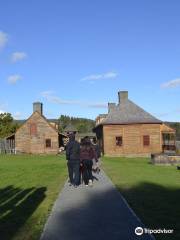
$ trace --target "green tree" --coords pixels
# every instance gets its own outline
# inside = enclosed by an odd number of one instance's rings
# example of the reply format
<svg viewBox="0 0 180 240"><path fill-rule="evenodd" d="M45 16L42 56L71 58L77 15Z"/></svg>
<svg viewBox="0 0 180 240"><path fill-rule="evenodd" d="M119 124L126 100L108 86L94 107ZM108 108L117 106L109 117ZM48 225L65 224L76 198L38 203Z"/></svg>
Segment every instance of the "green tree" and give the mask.
<svg viewBox="0 0 180 240"><path fill-rule="evenodd" d="M176 131L176 139L179 140L180 140L180 122L164 122L166 123L171 127L175 129Z"/></svg>
<svg viewBox="0 0 180 240"><path fill-rule="evenodd" d="M15 133L16 130L19 126L19 124L15 123L14 122L12 115L9 113L1 113L0 116L0 138L3 138L11 134Z"/></svg>
<svg viewBox="0 0 180 240"><path fill-rule="evenodd" d="M70 117L65 115L61 115L58 120L59 126L59 131L63 132L66 127L71 121Z"/></svg>
<svg viewBox="0 0 180 240"><path fill-rule="evenodd" d="M59 118L59 131L63 132L67 125L71 124L72 125L77 128L78 132L83 133L87 132L91 132L93 127L95 126L95 122L94 121L90 119L82 118L72 117L64 115L61 115Z"/></svg>
<svg viewBox="0 0 180 240"><path fill-rule="evenodd" d="M77 126L77 128L78 132L83 133L88 132L88 129L87 124L81 123L80 122Z"/></svg>

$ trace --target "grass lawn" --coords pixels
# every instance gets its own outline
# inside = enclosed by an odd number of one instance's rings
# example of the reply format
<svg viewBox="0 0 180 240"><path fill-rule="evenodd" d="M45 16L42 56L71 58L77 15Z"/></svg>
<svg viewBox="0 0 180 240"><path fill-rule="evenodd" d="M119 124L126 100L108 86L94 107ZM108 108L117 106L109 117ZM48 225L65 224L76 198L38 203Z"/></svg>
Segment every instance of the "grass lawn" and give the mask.
<svg viewBox="0 0 180 240"><path fill-rule="evenodd" d="M145 158L109 158L105 157L103 160L103 168L130 205L135 212L140 218L147 228L155 229L160 228L174 229L174 234L156 234L154 238L159 239L180 240L180 171L176 170L176 166L155 166L148 163L149 160Z"/></svg>
<svg viewBox="0 0 180 240"><path fill-rule="evenodd" d="M66 160L61 156L42 156L20 155L0 155L0 240L7 240L11 239L16 240L30 240L39 239L40 235L49 213L57 196L67 177Z"/></svg>

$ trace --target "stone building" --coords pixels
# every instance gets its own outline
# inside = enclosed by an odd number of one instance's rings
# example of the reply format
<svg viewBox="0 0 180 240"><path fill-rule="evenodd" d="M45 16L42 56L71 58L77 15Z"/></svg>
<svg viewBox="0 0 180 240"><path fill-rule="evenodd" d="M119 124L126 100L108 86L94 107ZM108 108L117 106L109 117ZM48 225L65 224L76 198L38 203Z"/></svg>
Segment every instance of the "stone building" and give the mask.
<svg viewBox="0 0 180 240"><path fill-rule="evenodd" d="M100 114L96 119L96 126L94 129L101 147L104 154L108 156L148 156L153 153L160 153L164 151L175 150L175 130L166 125L160 120L156 118L128 99L128 91L120 91L118 94L119 100L118 104L112 103L108 104L108 114Z"/></svg>

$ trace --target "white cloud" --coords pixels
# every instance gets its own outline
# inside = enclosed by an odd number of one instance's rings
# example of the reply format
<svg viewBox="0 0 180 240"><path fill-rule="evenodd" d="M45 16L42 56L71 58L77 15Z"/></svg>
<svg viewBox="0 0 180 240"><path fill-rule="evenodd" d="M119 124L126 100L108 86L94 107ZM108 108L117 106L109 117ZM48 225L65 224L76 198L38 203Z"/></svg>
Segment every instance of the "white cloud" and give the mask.
<svg viewBox="0 0 180 240"><path fill-rule="evenodd" d="M161 84L161 88L175 88L180 86L180 78L179 78L172 80L165 83Z"/></svg>
<svg viewBox="0 0 180 240"><path fill-rule="evenodd" d="M56 95L55 96L53 91L43 91L42 93L41 91L41 96L43 97L49 102L61 105L76 105L84 107L97 108L106 108L107 106L107 104L105 103L94 103L82 101L76 100L66 100L62 99Z"/></svg>
<svg viewBox="0 0 180 240"><path fill-rule="evenodd" d="M22 77L20 75L16 74L14 75L9 76L7 80L9 84L16 84L18 81L22 79Z"/></svg>
<svg viewBox="0 0 180 240"><path fill-rule="evenodd" d="M111 72L108 72L100 74L95 74L86 76L81 79L81 81L92 81L96 80L111 79L115 78L119 75L115 72L113 71L109 71Z"/></svg>
<svg viewBox="0 0 180 240"><path fill-rule="evenodd" d="M4 113L4 111L2 110L0 110L0 114Z"/></svg>
<svg viewBox="0 0 180 240"><path fill-rule="evenodd" d="M22 60L26 58L27 56L28 55L24 52L16 52L12 53L11 57L11 61L14 63Z"/></svg>
<svg viewBox="0 0 180 240"><path fill-rule="evenodd" d="M19 112L15 112L13 115L13 118L17 120L19 120L22 116L23 115Z"/></svg>
<svg viewBox="0 0 180 240"><path fill-rule="evenodd" d="M79 103L78 101L68 100L64 100L54 95L54 91L43 91L42 93L41 91L41 96L43 96L47 100L52 103L61 104L79 104Z"/></svg>
<svg viewBox="0 0 180 240"><path fill-rule="evenodd" d="M0 32L0 49L2 49L6 46L8 39L8 35L5 33L1 31Z"/></svg>
<svg viewBox="0 0 180 240"><path fill-rule="evenodd" d="M49 90L48 91L44 91L40 93L40 95L46 98L47 98L55 93L53 92L55 91Z"/></svg>
<svg viewBox="0 0 180 240"><path fill-rule="evenodd" d="M105 103L90 103L86 105L89 107L92 108L107 108L107 104Z"/></svg>

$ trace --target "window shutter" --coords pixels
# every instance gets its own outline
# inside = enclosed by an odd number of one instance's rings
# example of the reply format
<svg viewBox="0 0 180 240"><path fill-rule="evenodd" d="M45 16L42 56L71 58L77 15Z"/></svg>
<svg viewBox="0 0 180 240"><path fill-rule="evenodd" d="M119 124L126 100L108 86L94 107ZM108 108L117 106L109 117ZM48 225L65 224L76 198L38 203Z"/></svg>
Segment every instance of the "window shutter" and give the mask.
<svg viewBox="0 0 180 240"><path fill-rule="evenodd" d="M37 135L37 125L35 123L31 123L33 124L30 124L30 134L31 136L36 135Z"/></svg>
<svg viewBox="0 0 180 240"><path fill-rule="evenodd" d="M150 136L148 135L144 135L143 138L143 145L145 146L149 146L150 144Z"/></svg>

